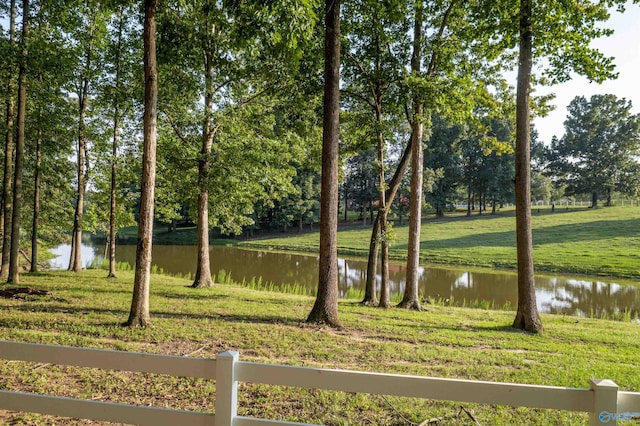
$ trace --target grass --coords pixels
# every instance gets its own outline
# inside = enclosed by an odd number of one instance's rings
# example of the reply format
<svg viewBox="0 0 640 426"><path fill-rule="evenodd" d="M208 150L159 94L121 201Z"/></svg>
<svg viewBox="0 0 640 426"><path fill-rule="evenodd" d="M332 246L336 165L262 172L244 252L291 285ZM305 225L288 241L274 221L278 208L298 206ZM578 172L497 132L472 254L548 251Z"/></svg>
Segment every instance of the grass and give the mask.
<svg viewBox="0 0 640 426"><path fill-rule="evenodd" d="M535 268L539 271L609 276L636 279L640 278L640 207L609 207L594 209L580 208L564 209L558 208L553 214L549 208L533 209L532 220ZM421 237L421 262L497 268L516 268L515 229L515 211L507 209L494 216L488 215L467 217L457 216L441 219L429 218L423 222ZM313 252L318 250L319 233L309 233L301 235L239 242L241 246L251 248L304 251ZM338 250L341 255L367 256L370 236L370 228L342 230L338 235ZM400 260L406 259L408 234L408 226L394 226L395 239L390 246L390 258Z"/></svg>
<svg viewBox="0 0 640 426"><path fill-rule="evenodd" d="M309 297L259 291L221 283L210 289L192 290L187 279L152 275L151 296L152 328L130 329L119 326L128 316L133 278L132 271L120 271L117 280L107 280L105 271L89 270L78 273L52 272L22 276L21 285L50 291L47 296L0 300L0 339L9 340L214 358L222 350L239 350L241 360L404 374L587 388L589 378L612 378L624 390L640 392L640 327L633 323L543 315L545 335L530 335L509 328L514 313L431 305L426 312L368 308L348 300L339 301L342 329L338 330L304 324L314 300ZM455 402L441 402L260 385L240 384L240 415L335 425L395 425L418 424L428 419L438 419L440 425L474 425ZM0 361L0 388L120 402L213 412L216 384L205 380ZM587 414L497 406L467 404L463 405L483 425L535 424L540 425L587 424ZM74 424L70 419L0 411L0 424L59 425ZM75 424L94 424L79 420Z"/></svg>

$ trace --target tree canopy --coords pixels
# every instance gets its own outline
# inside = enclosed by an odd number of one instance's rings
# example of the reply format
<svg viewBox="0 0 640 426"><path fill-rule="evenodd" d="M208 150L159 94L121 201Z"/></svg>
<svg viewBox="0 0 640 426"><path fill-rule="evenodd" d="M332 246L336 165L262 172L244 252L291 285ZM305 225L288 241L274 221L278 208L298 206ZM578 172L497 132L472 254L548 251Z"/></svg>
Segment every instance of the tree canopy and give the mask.
<svg viewBox="0 0 640 426"><path fill-rule="evenodd" d="M568 115L564 124L565 134L562 138L553 140L550 147L551 165L560 182L566 185L566 195L573 195L587 193L592 194L592 205L597 206L599 196L606 196L608 205L611 200L611 194L616 191L633 196L638 196L639 165L637 160L640 153L640 115L631 113L632 103L624 99L619 99L614 95L593 95L589 100L582 96L575 97L568 106Z"/></svg>

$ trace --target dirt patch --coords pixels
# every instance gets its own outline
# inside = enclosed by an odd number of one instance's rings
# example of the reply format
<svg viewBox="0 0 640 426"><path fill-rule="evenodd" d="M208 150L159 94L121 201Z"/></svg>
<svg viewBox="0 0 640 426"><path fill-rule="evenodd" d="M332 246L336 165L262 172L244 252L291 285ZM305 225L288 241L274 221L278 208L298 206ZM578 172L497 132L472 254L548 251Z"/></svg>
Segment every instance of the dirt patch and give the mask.
<svg viewBox="0 0 640 426"><path fill-rule="evenodd" d="M7 298L14 298L19 297L22 295L27 295L44 296L50 293L46 290L35 289L30 287L17 287L13 288L0 289L0 297Z"/></svg>

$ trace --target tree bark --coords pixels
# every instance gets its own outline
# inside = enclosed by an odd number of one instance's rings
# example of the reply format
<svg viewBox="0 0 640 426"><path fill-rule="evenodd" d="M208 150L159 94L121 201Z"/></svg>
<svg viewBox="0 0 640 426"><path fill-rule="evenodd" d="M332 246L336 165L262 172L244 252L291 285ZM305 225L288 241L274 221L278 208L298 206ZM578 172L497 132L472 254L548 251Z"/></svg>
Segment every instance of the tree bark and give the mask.
<svg viewBox="0 0 640 426"><path fill-rule="evenodd" d="M209 229L209 223L208 208L209 200L208 187L209 173L211 165L211 155L212 147L215 131L212 127L213 101L213 82L214 72L212 55L210 51L205 47L203 54L205 61L204 65L205 69L205 115L202 132L200 157L198 161L198 185L199 189L198 206L198 221L197 228L198 240L197 263L196 271L194 281L191 286L194 288L205 288L213 286L210 268Z"/></svg>
<svg viewBox="0 0 640 426"><path fill-rule="evenodd" d="M377 264L379 248L379 242L378 235L380 231L379 226L380 220L380 216L376 215L372 230L370 241L365 288L365 294L361 304L369 306L377 306L379 302L377 295Z"/></svg>
<svg viewBox="0 0 640 426"><path fill-rule="evenodd" d="M133 295L129 318L125 325L131 327L145 327L151 325L151 320L149 312L149 295L153 226L155 173L156 173L156 143L158 87L157 76L156 47L156 18L157 0L145 0L144 28L143 32L144 50L145 98L143 130L143 151L140 212L138 231L138 240L136 252L136 262Z"/></svg>
<svg viewBox="0 0 640 426"><path fill-rule="evenodd" d="M14 69L12 66L7 82L6 119L5 149L4 168L4 174L2 190L2 227L3 231L2 246L2 257L0 271L0 280L7 280L9 273L9 268L11 244L11 225L12 203L12 177L13 173L14 129L15 102L14 97L15 82L14 77ZM9 40L9 44L12 49L15 47L15 36L16 4L15 0L11 0L10 7Z"/></svg>
<svg viewBox="0 0 640 426"><path fill-rule="evenodd" d="M37 262L38 256L38 227L40 208L40 194L41 168L42 134L41 130L38 130L38 134L36 142L36 146L34 178L33 214L32 219L31 257L30 273L38 273L38 266Z"/></svg>
<svg viewBox="0 0 640 426"><path fill-rule="evenodd" d="M516 120L516 168L515 173L516 219L517 256L518 266L518 307L513 327L536 333L543 333L543 326L537 308L536 299L533 262L530 199L530 83L532 63L532 0L520 0L520 45L517 89Z"/></svg>
<svg viewBox="0 0 640 426"><path fill-rule="evenodd" d="M86 166L87 154L86 125L85 121L88 97L89 79L85 76L82 81L82 89L78 101L78 111L79 115L78 126L77 157L77 175L78 185L71 245L71 253L68 271L78 272L82 269L81 250L83 223L84 197L86 186ZM87 68L91 62L91 47L87 52Z"/></svg>
<svg viewBox="0 0 640 426"><path fill-rule="evenodd" d="M338 274L337 251L338 185L339 100L340 60L340 0L325 0L325 71L322 162L321 192L319 274L317 297L311 312L306 322L327 324L336 327L340 326L338 318Z"/></svg>
<svg viewBox="0 0 640 426"><path fill-rule="evenodd" d="M594 191L595 192L592 192L591 208L596 208L598 205L598 193Z"/></svg>
<svg viewBox="0 0 640 426"><path fill-rule="evenodd" d="M390 307L389 274L389 252L388 247L389 243L388 220L388 208L386 196L386 182L384 170L385 150L385 146L382 130L382 102L379 88L376 86L376 106L375 110L377 127L377 151L378 173L378 211L379 221L378 226L379 230L377 236L380 242L381 256L381 290L380 294L379 307L386 308Z"/></svg>
<svg viewBox="0 0 640 426"><path fill-rule="evenodd" d="M22 180L24 157L25 133L26 99L27 92L26 88L27 72L27 67L29 24L29 0L23 0L22 7L23 12L21 50L18 79L17 124L17 131L14 174L11 237L9 272L7 282L14 284L19 284L19 258L20 218L22 203Z"/></svg>
<svg viewBox="0 0 640 426"><path fill-rule="evenodd" d="M70 263L69 263L68 271L79 272L82 268L82 250L81 252L83 225L84 201L86 189L87 175L89 170L88 155L88 148L86 130L86 114L88 105L90 78L87 73L91 68L93 62L94 36L94 25L92 24L89 31L89 41L86 51L85 62L83 66L85 71L82 76L80 89L78 96L78 119L77 152L77 178L78 182L76 203L74 217L74 222L72 234Z"/></svg>
<svg viewBox="0 0 640 426"><path fill-rule="evenodd" d="M386 210L382 210L380 218L380 231L381 237L379 236L380 240L381 262L381 282L380 299L377 307L386 308L391 308L390 298L389 277L389 265L388 261L389 253L387 236L386 235L387 229L386 225L383 225L387 220Z"/></svg>
<svg viewBox="0 0 640 426"><path fill-rule="evenodd" d="M413 128L413 154L411 182L411 199L409 221L409 234L407 260L406 282L403 298L398 307L417 310L421 309L419 298L419 273L420 243L422 203L423 159L422 139L423 129L422 123L414 122L412 126ZM413 114L422 114L422 105L417 105Z"/></svg>
<svg viewBox="0 0 640 426"><path fill-rule="evenodd" d="M116 278L116 206L117 162L118 129L118 108L117 101L114 110L114 121L112 154L111 165L111 176L110 199L109 233L108 249L109 265L109 272L107 278Z"/></svg>
<svg viewBox="0 0 640 426"><path fill-rule="evenodd" d="M406 282L403 298L398 307L416 310L421 310L419 298L419 269L422 202L423 172L423 122L424 108L422 102L417 98L413 98L413 113L411 125L412 129L412 165L410 195L411 199L410 206ZM422 11L421 2L416 2L413 54L411 64L413 74L421 74L421 48L423 35L422 22Z"/></svg>

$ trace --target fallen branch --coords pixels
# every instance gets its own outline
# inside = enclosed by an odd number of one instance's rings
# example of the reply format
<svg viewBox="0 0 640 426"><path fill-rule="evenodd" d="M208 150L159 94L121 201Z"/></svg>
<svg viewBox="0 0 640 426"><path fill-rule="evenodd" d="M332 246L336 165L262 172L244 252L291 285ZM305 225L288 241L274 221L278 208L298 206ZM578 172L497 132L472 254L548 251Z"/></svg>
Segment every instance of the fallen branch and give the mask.
<svg viewBox="0 0 640 426"><path fill-rule="evenodd" d="M208 346L209 348L210 344L206 344L201 347L190 353L183 356L190 357L191 357L207 348Z"/></svg>
<svg viewBox="0 0 640 426"><path fill-rule="evenodd" d="M428 426L433 424L437 424L443 421L445 419L441 417L437 418L432 418L425 420L418 425L419 426Z"/></svg>
<svg viewBox="0 0 640 426"><path fill-rule="evenodd" d="M31 260L27 254L24 250L20 249L19 252L30 265L32 263ZM50 266L47 265L38 263L37 265L41 268L46 269Z"/></svg>
<svg viewBox="0 0 640 426"><path fill-rule="evenodd" d="M477 426L481 426L480 424L470 411L465 408L464 406L460 406L460 409L474 422Z"/></svg>
<svg viewBox="0 0 640 426"><path fill-rule="evenodd" d="M33 369L34 371L51 365L50 363L41 363L39 364L35 367Z"/></svg>
<svg viewBox="0 0 640 426"><path fill-rule="evenodd" d="M391 409L395 412L408 424L415 426L419 426L418 424L413 422L408 419L391 404L384 395L380 395L384 401L388 404Z"/></svg>

